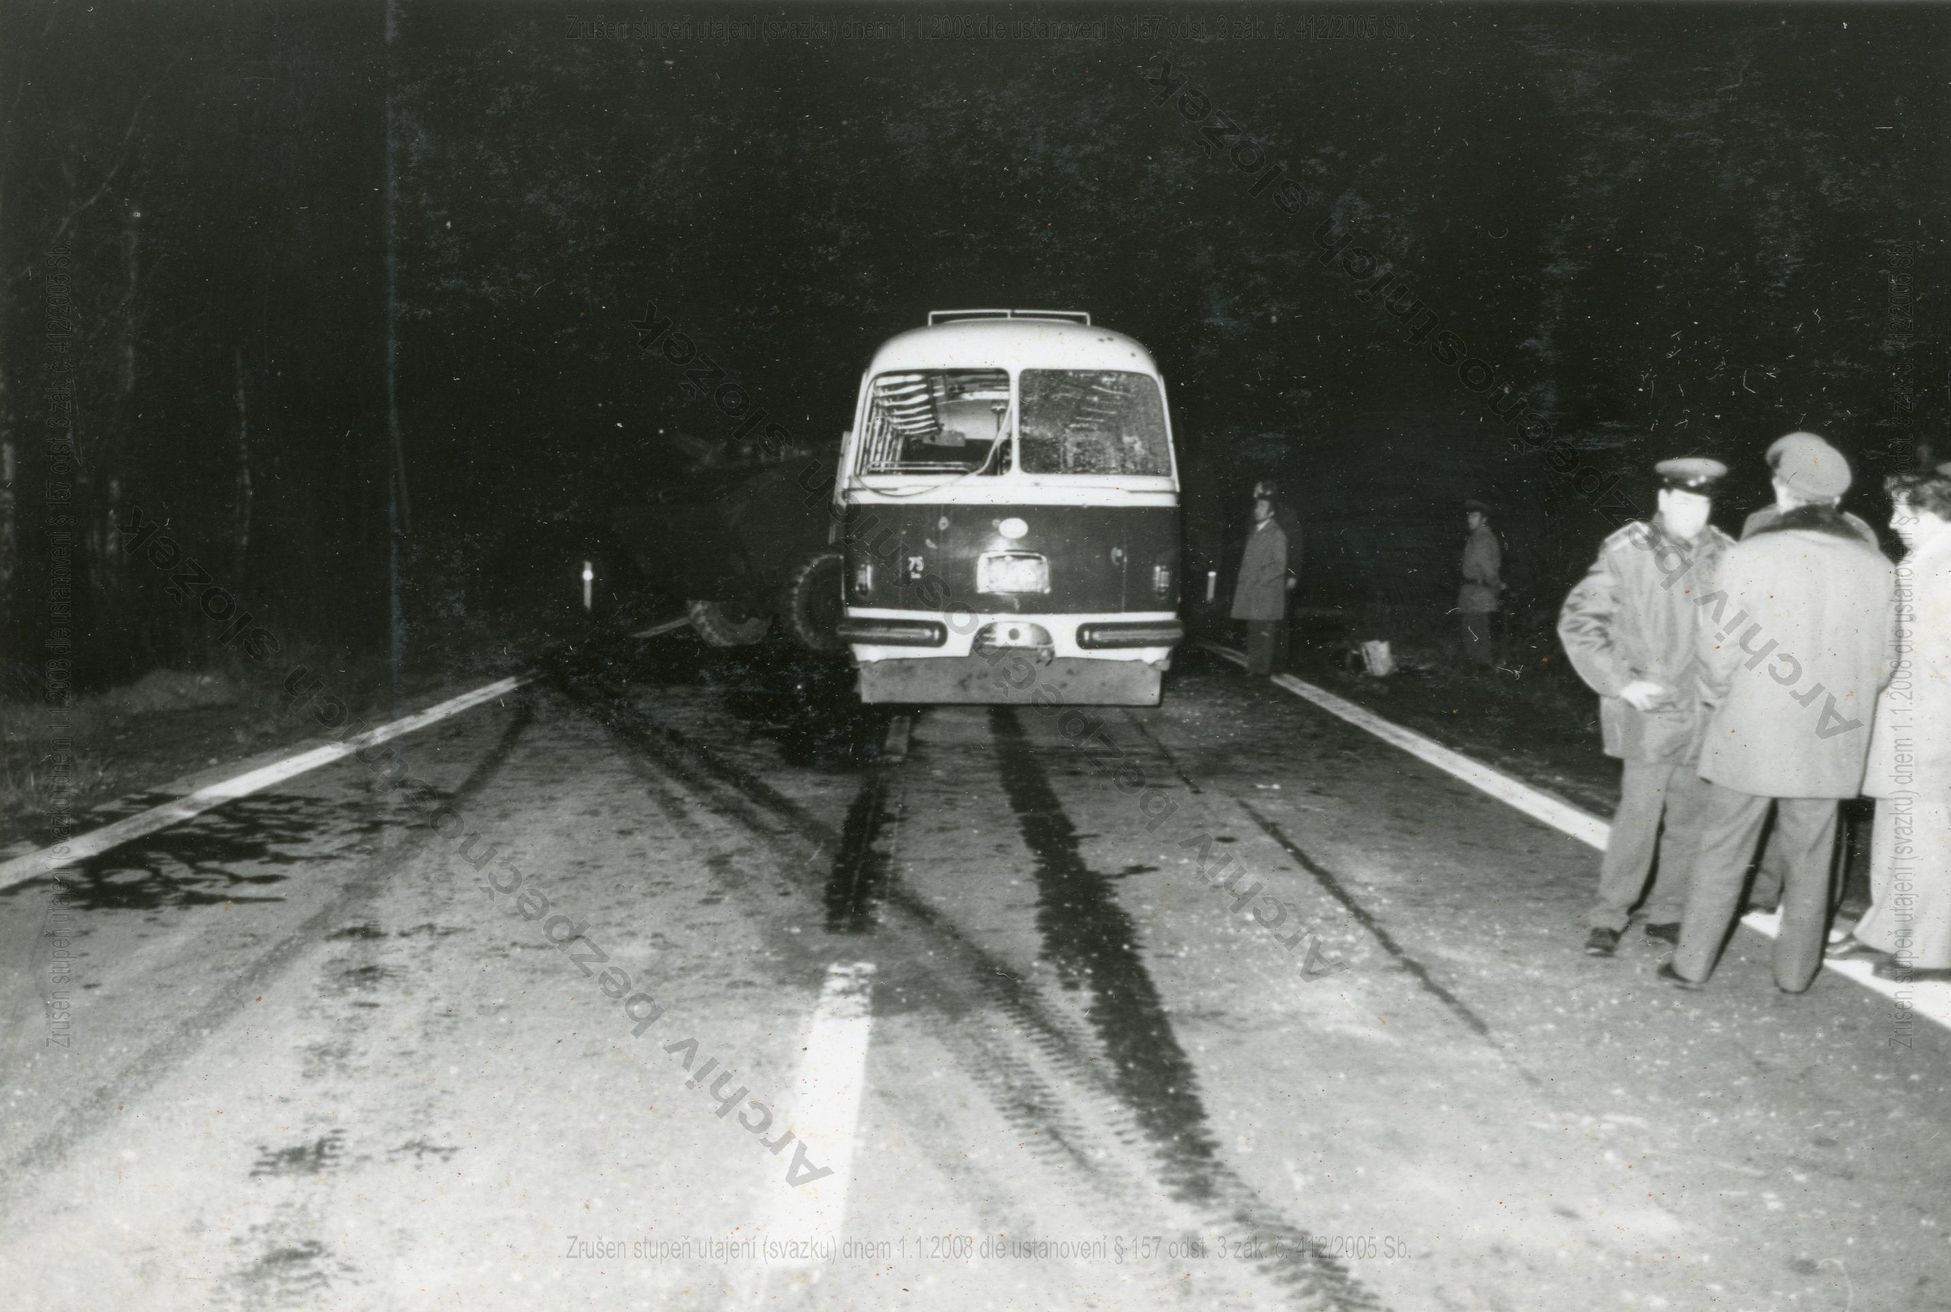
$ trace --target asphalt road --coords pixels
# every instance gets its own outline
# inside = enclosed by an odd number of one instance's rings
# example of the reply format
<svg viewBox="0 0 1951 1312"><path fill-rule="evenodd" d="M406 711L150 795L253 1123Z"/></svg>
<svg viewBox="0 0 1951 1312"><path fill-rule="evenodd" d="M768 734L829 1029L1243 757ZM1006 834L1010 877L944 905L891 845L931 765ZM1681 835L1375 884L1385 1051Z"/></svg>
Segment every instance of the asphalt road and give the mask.
<svg viewBox="0 0 1951 1312"><path fill-rule="evenodd" d="M1924 1309L1950 1304L1946 1035L1833 975L1798 999L1773 989L1762 940L1741 932L1707 993L1677 994L1652 978L1660 953L1635 932L1612 962L1581 955L1593 852L1275 688L1191 652L1155 711L938 708L905 717L850 706L843 671L756 653L709 653L676 636L573 653L530 688L397 742L398 767L342 761L65 871L1 894L5 1095L0 1150L0 1302L13 1309L747 1308ZM56 1018L45 1001L64 982L75 1001Z"/></svg>

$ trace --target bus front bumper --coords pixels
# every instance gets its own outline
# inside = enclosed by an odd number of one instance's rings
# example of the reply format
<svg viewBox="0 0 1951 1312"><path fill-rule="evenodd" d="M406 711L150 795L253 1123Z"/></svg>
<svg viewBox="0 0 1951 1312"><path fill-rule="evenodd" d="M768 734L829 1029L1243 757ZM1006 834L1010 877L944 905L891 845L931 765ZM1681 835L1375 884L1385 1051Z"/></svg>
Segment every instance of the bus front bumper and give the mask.
<svg viewBox="0 0 1951 1312"><path fill-rule="evenodd" d="M1160 701L1162 672L1168 661L1118 660L1058 656L1040 658L1034 650L986 648L966 656L897 657L860 663L859 696L867 704L996 704L1156 706Z"/></svg>

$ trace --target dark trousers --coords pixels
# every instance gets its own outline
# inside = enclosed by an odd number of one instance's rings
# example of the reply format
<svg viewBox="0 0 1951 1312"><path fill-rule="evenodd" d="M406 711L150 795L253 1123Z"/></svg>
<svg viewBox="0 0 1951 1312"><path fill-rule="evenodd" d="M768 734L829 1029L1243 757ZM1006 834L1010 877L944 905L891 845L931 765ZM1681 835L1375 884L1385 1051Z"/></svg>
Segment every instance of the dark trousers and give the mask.
<svg viewBox="0 0 1951 1312"><path fill-rule="evenodd" d="M1822 961L1839 803L1834 799L1769 799L1707 783L1700 842L1691 878L1680 941L1673 960L1674 970L1690 980L1703 981L1711 975L1740 900L1746 871L1771 803L1775 808L1775 831L1785 865L1781 919L1773 953L1774 982L1786 991L1799 992L1809 985Z"/></svg>
<svg viewBox="0 0 1951 1312"><path fill-rule="evenodd" d="M1624 765L1619 802L1601 864L1598 899L1587 916L1588 927L1623 930L1646 888L1649 870L1653 871L1653 886L1645 899L1648 924L1678 924L1686 906L1689 878L1695 861L1708 785L1698 777L1696 763L1674 764L1627 761Z"/></svg>
<svg viewBox="0 0 1951 1312"><path fill-rule="evenodd" d="M1251 675L1265 677L1274 671L1279 635L1285 628L1285 620L1248 620L1246 624L1247 637L1246 644L1247 672Z"/></svg>
<svg viewBox="0 0 1951 1312"><path fill-rule="evenodd" d="M1497 665L1495 625L1496 611L1460 611L1460 620L1465 656L1469 662L1490 667Z"/></svg>

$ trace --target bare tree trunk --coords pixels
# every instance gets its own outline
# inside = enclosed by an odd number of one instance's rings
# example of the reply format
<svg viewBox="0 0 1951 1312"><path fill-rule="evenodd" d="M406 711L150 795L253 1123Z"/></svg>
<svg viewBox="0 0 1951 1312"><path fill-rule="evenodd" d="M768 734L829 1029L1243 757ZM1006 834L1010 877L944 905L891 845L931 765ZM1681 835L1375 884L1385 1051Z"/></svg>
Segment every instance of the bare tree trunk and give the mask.
<svg viewBox="0 0 1951 1312"><path fill-rule="evenodd" d="M240 346L234 350L235 383L235 401L237 409L237 480L235 504L234 555L232 572L233 590L242 587L247 567L253 496L249 426L243 352Z"/></svg>

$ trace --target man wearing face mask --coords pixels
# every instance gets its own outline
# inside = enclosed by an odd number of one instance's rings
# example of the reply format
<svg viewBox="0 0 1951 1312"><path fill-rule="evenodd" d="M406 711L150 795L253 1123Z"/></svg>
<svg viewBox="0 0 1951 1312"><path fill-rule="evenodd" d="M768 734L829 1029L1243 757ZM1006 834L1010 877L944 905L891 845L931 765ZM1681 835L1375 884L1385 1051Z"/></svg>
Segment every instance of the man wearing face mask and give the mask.
<svg viewBox="0 0 1951 1312"><path fill-rule="evenodd" d="M1561 641L1578 675L1599 695L1604 752L1623 761L1621 795L1601 864L1598 899L1587 915L1587 954L1610 958L1653 871L1653 888L1645 897L1647 938L1662 942L1677 942L1706 788L1696 775L1704 722L1697 672L1696 636L1701 610L1696 599L1710 592L1731 539L1708 522L1725 465L1706 458L1679 458L1658 463L1657 513L1650 523L1634 522L1608 536L1587 576L1567 595L1557 627Z"/></svg>

